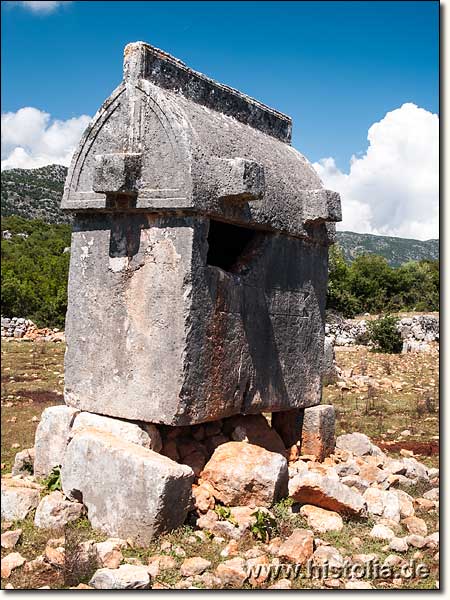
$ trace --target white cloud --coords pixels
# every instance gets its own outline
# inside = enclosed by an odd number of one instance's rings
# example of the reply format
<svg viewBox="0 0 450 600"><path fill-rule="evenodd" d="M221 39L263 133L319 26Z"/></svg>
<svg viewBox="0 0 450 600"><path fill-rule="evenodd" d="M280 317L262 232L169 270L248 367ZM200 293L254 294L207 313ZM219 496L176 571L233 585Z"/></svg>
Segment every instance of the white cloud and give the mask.
<svg viewBox="0 0 450 600"><path fill-rule="evenodd" d="M35 168L55 163L68 166L74 151L83 132L90 120L90 116L84 115L66 120L52 120L49 114L32 107L20 108L17 112L2 113L1 118L1 169L20 168Z"/></svg>
<svg viewBox="0 0 450 600"><path fill-rule="evenodd" d="M342 230L421 239L439 238L439 116L410 103L405 103L399 108L387 113L382 120L373 124L368 131L369 147L362 157L352 156L349 173L344 173L337 167L333 158L323 158L313 165L327 188L337 191L342 195L343 222L337 226Z"/></svg>
<svg viewBox="0 0 450 600"><path fill-rule="evenodd" d="M25 9L36 14L48 14L57 10L61 6L65 6L71 3L70 1L57 1L35 0L30 0L28 1L24 0L22 1L11 1L7 3L11 5L20 6Z"/></svg>

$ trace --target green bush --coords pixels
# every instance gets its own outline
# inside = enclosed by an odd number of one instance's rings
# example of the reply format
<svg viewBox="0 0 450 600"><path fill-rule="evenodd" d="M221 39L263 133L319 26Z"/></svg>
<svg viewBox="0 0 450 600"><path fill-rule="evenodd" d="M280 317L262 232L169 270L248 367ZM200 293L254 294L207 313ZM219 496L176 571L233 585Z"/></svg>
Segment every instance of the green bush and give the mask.
<svg viewBox="0 0 450 600"><path fill-rule="evenodd" d="M365 312L372 313L407 311L439 311L439 261L432 260L412 261L397 268L389 266L385 258L374 254L359 255L350 265L346 263L341 249L337 245L330 248L329 259L329 277L327 295L327 308L336 310L348 318Z"/></svg>
<svg viewBox="0 0 450 600"><path fill-rule="evenodd" d="M386 353L396 354L401 352L403 344L400 333L397 329L398 319L390 315L380 317L376 320L367 322L369 334L369 339L374 345L375 350Z"/></svg>
<svg viewBox="0 0 450 600"><path fill-rule="evenodd" d="M2 230L9 230L12 235L11 239L2 239L1 244L2 267L1 276L2 315L8 317L18 316L32 319L37 325L63 328L67 306L67 285L70 254L63 250L70 246L71 228L67 225L51 225L38 220L28 220L21 217L14 216L2 218Z"/></svg>

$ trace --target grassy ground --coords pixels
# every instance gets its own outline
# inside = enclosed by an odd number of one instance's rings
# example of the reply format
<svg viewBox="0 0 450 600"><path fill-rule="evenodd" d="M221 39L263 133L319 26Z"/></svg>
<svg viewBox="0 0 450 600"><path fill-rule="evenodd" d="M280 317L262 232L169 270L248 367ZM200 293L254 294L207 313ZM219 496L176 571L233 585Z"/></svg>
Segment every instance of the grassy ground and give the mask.
<svg viewBox="0 0 450 600"><path fill-rule="evenodd" d="M13 463L15 454L22 449L33 446L35 432L41 413L46 407L57 404L63 404L63 362L65 346L61 343L37 342L6 342L2 340L1 349L2 368L1 373L1 398L2 408L1 425L2 443L1 447L2 459L2 473L10 471Z"/></svg>
<svg viewBox="0 0 450 600"><path fill-rule="evenodd" d="M323 393L323 402L333 404L337 412L337 435L357 431L367 434L376 443L389 453L395 456L401 448L413 450L427 466L438 466L439 420L439 354L436 346L431 353L415 353L394 355L375 353L364 347L336 348L336 359L339 366L343 371L345 382L326 386ZM369 382L362 381L360 385L358 376L369 376Z"/></svg>
<svg viewBox="0 0 450 600"><path fill-rule="evenodd" d="M364 348L336 349L337 361L345 376L345 382L324 387L323 403L334 403L337 411L337 434L354 431L364 432L393 456L398 455L400 448L411 448L422 462L430 466L438 466L438 352L391 356L373 353ZM10 472L16 452L33 445L35 430L42 410L48 406L63 403L63 367L64 345L52 343L31 343L12 341L2 343L2 474ZM140 559L145 565L150 555L167 554L175 559L176 567L163 572L153 581L164 587L173 587L180 579L180 565L186 557L201 556L211 561L211 570L220 562L226 559L219 554L224 546L210 540L197 540L188 525L162 537L146 548L127 548L123 553L126 558ZM96 564L87 564L78 572L65 572L63 568L28 573L22 568L16 569L7 581L2 581L2 588L7 582L20 589L40 587L47 584L53 588L63 588L78 582L87 582L96 568ZM339 534L333 533L321 534L321 538L337 547L344 557L357 553L377 553L382 561L388 554L382 549L385 543L376 541L367 536L371 523L348 523ZM61 536L61 532L40 531L33 527L33 512L23 521L12 524L12 528L21 527L24 534L15 549L29 561L42 554L49 538ZM377 588L434 588L438 573L438 564L433 558L434 552L426 550L420 560L430 566L432 576L425 580L404 580L400 586L389 581L374 581ZM85 517L66 530L66 554L71 553L78 542L89 539L102 540L106 537L93 531ZM307 524L300 516L292 514L284 502L273 508L277 518L278 533L284 538L297 526L303 527ZM293 589L324 587L320 581L298 579L293 582ZM418 515L426 520L430 533L438 528L438 515L433 512ZM261 543L248 534L238 543L240 552ZM370 376L370 385L357 384L359 375ZM361 538L361 546L356 550L351 540L356 536ZM403 556L411 560L415 553L414 548ZM177 548L182 548L186 556L177 556ZM71 564L77 564L76 553ZM405 529L399 535L407 534ZM2 556L10 551L2 551Z"/></svg>

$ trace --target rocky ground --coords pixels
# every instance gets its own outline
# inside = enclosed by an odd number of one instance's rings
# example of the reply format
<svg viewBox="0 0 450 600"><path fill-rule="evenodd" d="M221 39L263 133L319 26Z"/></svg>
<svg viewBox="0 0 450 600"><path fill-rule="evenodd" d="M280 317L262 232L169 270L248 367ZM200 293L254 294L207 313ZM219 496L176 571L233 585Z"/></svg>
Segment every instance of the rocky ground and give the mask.
<svg viewBox="0 0 450 600"><path fill-rule="evenodd" d="M35 428L44 407L62 403L62 366L63 344L13 342L2 344L2 445L3 455L2 588L49 588L141 589L267 588L276 589L321 588L432 589L438 587L439 543L438 395L438 351L392 356L375 354L357 346L336 351L336 359L342 373L340 379L324 389L324 402L337 406L337 436L335 453L319 463L313 456L289 454L288 497L272 503L266 488L236 486L236 479L257 481L256 468L242 469L238 472L222 467L233 453L255 452L254 462L262 455L278 455L242 441L225 441L214 450L194 490L195 503L184 526L140 548L129 539L111 538L92 529L79 503L66 500L59 490L58 472L43 480L25 474L32 457L22 456L22 474L11 476L15 453L33 445ZM217 432L203 430L201 443L205 445Z"/></svg>

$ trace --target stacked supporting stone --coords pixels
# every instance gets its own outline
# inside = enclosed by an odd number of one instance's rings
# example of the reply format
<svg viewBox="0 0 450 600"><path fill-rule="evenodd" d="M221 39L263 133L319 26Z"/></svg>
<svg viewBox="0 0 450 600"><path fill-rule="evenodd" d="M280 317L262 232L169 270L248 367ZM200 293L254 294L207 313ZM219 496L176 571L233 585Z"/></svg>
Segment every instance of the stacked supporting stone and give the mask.
<svg viewBox="0 0 450 600"><path fill-rule="evenodd" d="M217 501L267 506L288 494L288 458L306 452L320 461L332 451L334 442L333 407L320 406L324 362L324 323L328 246L334 241L334 222L340 220L339 194L324 189L311 164L290 145L291 119L190 69L178 60L140 41L125 48L124 80L103 105L84 134L69 170L61 206L74 215L66 324L65 407L46 409L36 435L35 473L40 476L61 464L64 495L85 505L91 524L114 536L131 537L142 543L183 523L194 502L208 502L208 489ZM262 413L272 413L271 427Z"/></svg>

